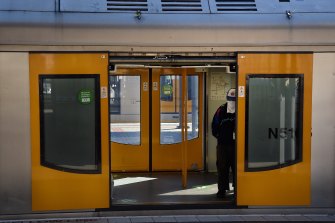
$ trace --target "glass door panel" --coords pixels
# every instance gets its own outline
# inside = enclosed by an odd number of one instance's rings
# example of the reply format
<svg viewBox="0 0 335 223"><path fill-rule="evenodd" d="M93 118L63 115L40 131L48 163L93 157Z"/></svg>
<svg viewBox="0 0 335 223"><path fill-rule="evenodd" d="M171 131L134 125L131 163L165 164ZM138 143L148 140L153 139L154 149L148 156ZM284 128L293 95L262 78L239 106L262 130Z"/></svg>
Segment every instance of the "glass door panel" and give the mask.
<svg viewBox="0 0 335 223"><path fill-rule="evenodd" d="M99 80L98 76L89 77L89 75L79 76L62 75L54 76L40 76L40 85L41 125L41 161L42 165L52 168L67 171L84 172L99 172L101 169L100 162L101 164L100 138L100 116L99 109L100 105L99 96Z"/></svg>
<svg viewBox="0 0 335 223"><path fill-rule="evenodd" d="M109 76L110 101L110 116L111 154L111 169L113 172L124 171L150 171L150 164L153 171L167 170L170 171L182 169L182 146L187 145L188 157L186 165L188 169L199 170L203 169L202 124L202 73L197 73L192 69L152 69L152 74L151 83L149 83L149 69L124 68L126 69L118 69L115 74ZM149 125L151 122L152 128L150 137L149 130ZM149 93L151 93L151 100L149 105ZM151 151L149 151L150 140L151 138ZM182 75L186 75L183 82ZM185 105L183 111L183 97ZM151 112L149 112L149 106L151 106ZM185 134L183 137L183 126Z"/></svg>
<svg viewBox="0 0 335 223"><path fill-rule="evenodd" d="M195 75L191 75L187 76L187 100L188 98L187 107L187 139L190 140L194 139L199 137L199 95L199 76Z"/></svg>
<svg viewBox="0 0 335 223"><path fill-rule="evenodd" d="M198 105L202 103L202 75L194 71L194 69L176 68L167 68L165 69L153 69L152 76L152 168L153 171L160 170L169 170L167 171L181 170L184 165L186 169L200 170L203 168L202 131L202 108ZM182 151L185 149L184 154Z"/></svg>
<svg viewBox="0 0 335 223"><path fill-rule="evenodd" d="M302 80L303 76L293 75L267 76L265 75L249 75L247 78L248 85L247 94L247 119L248 123L247 134L247 146L248 148L246 156L247 164L246 168L251 171L274 169L293 164L301 161L301 148L302 112Z"/></svg>
<svg viewBox="0 0 335 223"><path fill-rule="evenodd" d="M115 172L134 171L149 171L149 82L149 74L148 69L118 69L116 73L109 76L110 102L110 125L111 147L111 171Z"/></svg>
<svg viewBox="0 0 335 223"><path fill-rule="evenodd" d="M140 145L141 143L141 80L140 76L110 76L110 107L114 108L110 110L110 129L111 141L117 143L132 145ZM111 87L113 86L119 86L117 87ZM114 102L119 102L118 104Z"/></svg>
<svg viewBox="0 0 335 223"><path fill-rule="evenodd" d="M160 78L160 84L159 82L160 90L160 144L174 144L182 142L182 109L181 107L182 103L181 86L182 82L181 80L181 76L175 75L161 75Z"/></svg>
<svg viewBox="0 0 335 223"><path fill-rule="evenodd" d="M186 88L187 86L186 93L187 105L186 109L187 115L187 129L186 127L187 135L187 161L186 165L188 170L202 170L204 161L203 156L204 152L202 148L203 140L203 106L204 108L203 99L203 73L198 73L193 69L187 69L187 73L186 80L187 81Z"/></svg>
<svg viewBox="0 0 335 223"><path fill-rule="evenodd" d="M181 75L181 69L153 69L152 76L152 152L152 171L163 170L180 170L181 168L182 125L182 112L181 105L182 95L181 86L182 82Z"/></svg>

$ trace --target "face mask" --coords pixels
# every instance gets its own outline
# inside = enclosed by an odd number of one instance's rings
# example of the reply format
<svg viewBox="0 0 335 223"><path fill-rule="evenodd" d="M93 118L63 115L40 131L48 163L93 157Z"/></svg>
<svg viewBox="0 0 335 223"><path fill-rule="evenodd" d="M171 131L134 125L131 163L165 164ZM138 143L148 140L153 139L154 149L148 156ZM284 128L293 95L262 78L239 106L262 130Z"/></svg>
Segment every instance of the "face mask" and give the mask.
<svg viewBox="0 0 335 223"><path fill-rule="evenodd" d="M227 101L227 113L235 113L235 101Z"/></svg>
<svg viewBox="0 0 335 223"><path fill-rule="evenodd" d="M233 88L229 90L227 94L227 113L235 113L235 102L236 98L235 89Z"/></svg>

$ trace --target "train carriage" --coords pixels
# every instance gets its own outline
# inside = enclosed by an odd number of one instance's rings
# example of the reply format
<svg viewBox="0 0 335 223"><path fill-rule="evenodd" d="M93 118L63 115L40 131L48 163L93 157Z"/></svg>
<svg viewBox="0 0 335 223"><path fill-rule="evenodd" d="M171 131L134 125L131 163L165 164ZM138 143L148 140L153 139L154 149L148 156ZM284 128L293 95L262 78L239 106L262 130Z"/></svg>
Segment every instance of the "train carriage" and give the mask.
<svg viewBox="0 0 335 223"><path fill-rule="evenodd" d="M23 2L19 0L3 0L0 6L0 214L32 213L57 211L152 208L154 204L161 208L212 207L219 208L291 206L300 207L335 207L335 132L334 121L335 27L335 5L332 0L309 1L305 0L223 0L156 0L82 0L30 0ZM235 186L226 200L216 199L216 140L211 134L210 126L215 109L226 101L226 92L231 88L237 89Z"/></svg>

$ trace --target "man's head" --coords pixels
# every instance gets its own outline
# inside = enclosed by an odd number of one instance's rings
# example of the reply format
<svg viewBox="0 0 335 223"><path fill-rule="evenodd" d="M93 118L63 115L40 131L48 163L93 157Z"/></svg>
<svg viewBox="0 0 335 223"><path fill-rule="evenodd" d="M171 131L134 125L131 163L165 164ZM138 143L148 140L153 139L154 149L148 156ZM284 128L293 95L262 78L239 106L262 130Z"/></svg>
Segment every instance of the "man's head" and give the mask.
<svg viewBox="0 0 335 223"><path fill-rule="evenodd" d="M230 88L232 89L228 90L227 95L227 101L236 101L236 93L235 95L236 91L235 93L235 88Z"/></svg>
<svg viewBox="0 0 335 223"><path fill-rule="evenodd" d="M235 106L236 96L236 92L234 88L230 88L232 89L228 90L227 95L227 113L235 113Z"/></svg>

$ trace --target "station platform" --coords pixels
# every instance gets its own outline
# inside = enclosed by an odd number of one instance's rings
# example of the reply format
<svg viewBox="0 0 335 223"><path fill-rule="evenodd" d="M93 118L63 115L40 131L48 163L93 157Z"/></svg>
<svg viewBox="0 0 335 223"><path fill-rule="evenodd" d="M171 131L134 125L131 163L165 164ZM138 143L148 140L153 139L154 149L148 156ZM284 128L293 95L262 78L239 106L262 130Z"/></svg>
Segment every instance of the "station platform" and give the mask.
<svg viewBox="0 0 335 223"><path fill-rule="evenodd" d="M49 213L45 214L41 213L37 214L19 215L0 215L0 223L41 223L45 222L54 223L196 223L194 222L205 223L234 222L321 222L335 222L335 208L289 208L285 209L273 208L266 208L262 209L256 208L248 208L244 209L203 209L199 210L195 209L191 210L153 210L131 211L109 211L65 213Z"/></svg>

